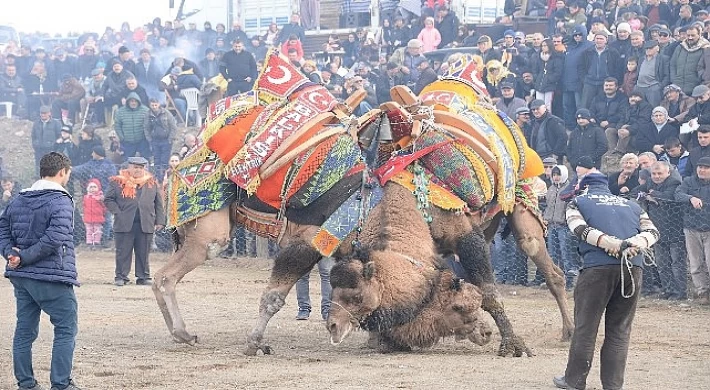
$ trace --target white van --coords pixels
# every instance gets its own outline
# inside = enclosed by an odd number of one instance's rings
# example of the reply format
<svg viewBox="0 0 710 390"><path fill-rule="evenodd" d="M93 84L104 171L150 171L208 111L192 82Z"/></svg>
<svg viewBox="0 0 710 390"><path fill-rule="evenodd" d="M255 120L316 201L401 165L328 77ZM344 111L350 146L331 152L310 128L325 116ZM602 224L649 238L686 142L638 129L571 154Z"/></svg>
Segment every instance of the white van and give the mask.
<svg viewBox="0 0 710 390"><path fill-rule="evenodd" d="M0 52L4 50L10 41L15 41L18 47L20 46L20 41L19 36L17 32L13 27L6 25L0 25Z"/></svg>

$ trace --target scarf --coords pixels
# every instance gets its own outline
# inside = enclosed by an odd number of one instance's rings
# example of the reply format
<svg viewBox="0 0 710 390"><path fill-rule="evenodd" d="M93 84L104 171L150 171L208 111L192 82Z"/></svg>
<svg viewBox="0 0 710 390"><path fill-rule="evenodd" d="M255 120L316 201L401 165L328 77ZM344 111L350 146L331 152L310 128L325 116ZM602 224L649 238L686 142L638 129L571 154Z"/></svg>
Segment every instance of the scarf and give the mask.
<svg viewBox="0 0 710 390"><path fill-rule="evenodd" d="M150 174L146 172L143 177L139 178L135 178L131 176L128 170L124 169L119 172L119 175L111 177L110 180L116 182L121 186L122 190L122 196L126 198L136 198L136 188L141 187L147 184L149 188L156 184L154 177Z"/></svg>

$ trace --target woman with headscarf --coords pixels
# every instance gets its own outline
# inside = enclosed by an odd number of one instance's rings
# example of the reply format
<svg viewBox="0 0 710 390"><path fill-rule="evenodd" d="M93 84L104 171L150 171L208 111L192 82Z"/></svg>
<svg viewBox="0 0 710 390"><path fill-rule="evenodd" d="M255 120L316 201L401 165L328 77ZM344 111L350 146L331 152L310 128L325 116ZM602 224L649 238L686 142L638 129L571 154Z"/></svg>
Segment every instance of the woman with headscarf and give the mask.
<svg viewBox="0 0 710 390"><path fill-rule="evenodd" d="M653 152L658 157L664 153L664 143L670 138L678 138L679 134L679 127L674 123L668 122L668 112L664 107L658 106L653 109L651 119L654 125L638 129L634 142L635 147L641 152Z"/></svg>

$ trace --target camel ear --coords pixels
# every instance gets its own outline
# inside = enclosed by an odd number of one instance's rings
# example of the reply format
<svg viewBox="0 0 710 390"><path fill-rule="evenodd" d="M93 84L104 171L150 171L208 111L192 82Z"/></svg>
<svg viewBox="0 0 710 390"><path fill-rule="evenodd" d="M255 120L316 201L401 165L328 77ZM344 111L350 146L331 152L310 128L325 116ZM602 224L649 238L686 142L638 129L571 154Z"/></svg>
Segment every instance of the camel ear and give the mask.
<svg viewBox="0 0 710 390"><path fill-rule="evenodd" d="M374 262L370 261L364 264L362 274L365 280L369 280L374 276L375 272L375 266Z"/></svg>
<svg viewBox="0 0 710 390"><path fill-rule="evenodd" d="M462 279L458 278L454 278L451 282L451 290L460 291L461 291L462 287Z"/></svg>

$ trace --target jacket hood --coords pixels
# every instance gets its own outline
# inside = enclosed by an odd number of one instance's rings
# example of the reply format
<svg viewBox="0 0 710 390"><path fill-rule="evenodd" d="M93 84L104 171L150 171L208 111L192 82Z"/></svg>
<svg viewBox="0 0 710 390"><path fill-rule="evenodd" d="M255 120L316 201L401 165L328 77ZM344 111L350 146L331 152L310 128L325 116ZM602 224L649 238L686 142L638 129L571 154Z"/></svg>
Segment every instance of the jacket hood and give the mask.
<svg viewBox="0 0 710 390"><path fill-rule="evenodd" d="M555 169L558 169L560 173L561 179L559 184L557 185L560 186L566 184L569 178L569 173L567 167L564 165L555 165L552 170L552 171L554 175Z"/></svg>
<svg viewBox="0 0 710 390"><path fill-rule="evenodd" d="M68 195L68 191L62 186L55 182L47 180L42 179L35 181L32 186L21 191L22 193L26 192L35 191L49 190L60 191L64 192Z"/></svg>
<svg viewBox="0 0 710 390"><path fill-rule="evenodd" d="M132 92L127 95L126 100L127 102L132 99L138 101L139 105L143 103L142 102L139 96L136 92Z"/></svg>
<svg viewBox="0 0 710 390"><path fill-rule="evenodd" d="M588 33L588 31L585 25L581 24L580 25L576 25L573 29L572 35L578 34L582 34L582 35L586 40L586 37Z"/></svg>
<svg viewBox="0 0 710 390"><path fill-rule="evenodd" d="M17 199L31 209L39 209L44 207L49 203L56 201L64 196L71 197L64 189L60 190L54 188L36 189L24 189L19 195Z"/></svg>
<svg viewBox="0 0 710 390"><path fill-rule="evenodd" d="M93 183L93 184L97 185L99 191L102 191L102 186L99 180L95 178L91 178L93 179L88 180L87 185L88 188L88 185Z"/></svg>
<svg viewBox="0 0 710 390"><path fill-rule="evenodd" d="M688 51L693 52L710 47L710 42L706 39L701 37L696 45L692 47L688 47L687 41L682 41L680 45Z"/></svg>

